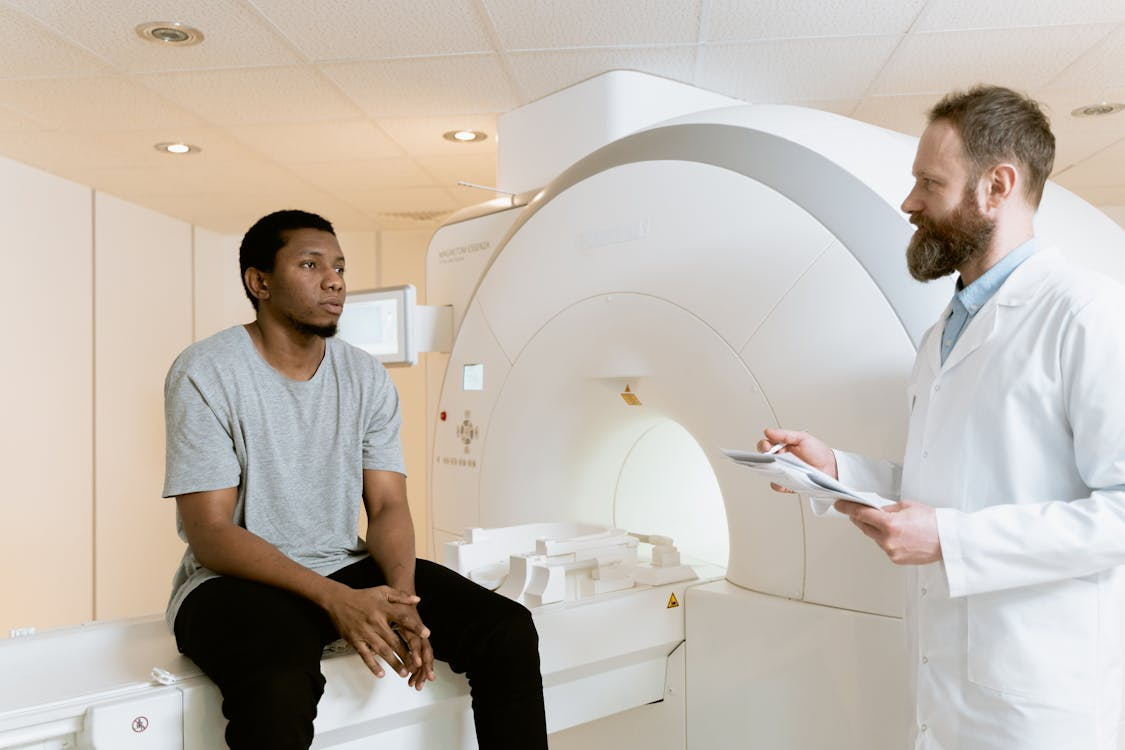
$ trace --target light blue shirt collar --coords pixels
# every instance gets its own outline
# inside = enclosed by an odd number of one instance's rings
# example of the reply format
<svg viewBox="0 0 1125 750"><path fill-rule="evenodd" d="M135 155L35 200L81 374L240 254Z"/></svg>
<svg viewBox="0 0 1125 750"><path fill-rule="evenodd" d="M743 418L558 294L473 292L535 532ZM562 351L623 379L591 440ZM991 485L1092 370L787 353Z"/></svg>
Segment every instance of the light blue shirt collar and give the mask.
<svg viewBox="0 0 1125 750"><path fill-rule="evenodd" d="M949 354L972 318L1001 287L1014 270L1038 250L1037 240L1033 237L1015 248L967 287L963 287L960 277L957 282L957 290L951 304L951 309L943 331L941 351L941 361L943 365Z"/></svg>

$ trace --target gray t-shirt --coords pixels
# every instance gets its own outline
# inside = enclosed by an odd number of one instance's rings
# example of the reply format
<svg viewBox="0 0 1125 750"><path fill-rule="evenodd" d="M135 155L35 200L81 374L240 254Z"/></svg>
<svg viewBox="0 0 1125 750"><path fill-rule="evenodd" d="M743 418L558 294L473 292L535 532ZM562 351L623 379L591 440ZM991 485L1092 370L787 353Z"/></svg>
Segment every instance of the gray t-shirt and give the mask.
<svg viewBox="0 0 1125 750"><path fill-rule="evenodd" d="M405 472L399 431L401 422L397 392L382 364L363 351L338 339L327 339L325 355L315 375L308 381L291 381L262 359L244 326L234 326L192 345L171 366L165 384L166 458L164 497L238 486L234 522L268 541L293 560L325 576L367 555L358 535L363 469ZM189 546L175 575L166 617L171 626L184 598L201 583L218 575L199 564ZM187 541L178 513L177 526L181 538Z"/></svg>

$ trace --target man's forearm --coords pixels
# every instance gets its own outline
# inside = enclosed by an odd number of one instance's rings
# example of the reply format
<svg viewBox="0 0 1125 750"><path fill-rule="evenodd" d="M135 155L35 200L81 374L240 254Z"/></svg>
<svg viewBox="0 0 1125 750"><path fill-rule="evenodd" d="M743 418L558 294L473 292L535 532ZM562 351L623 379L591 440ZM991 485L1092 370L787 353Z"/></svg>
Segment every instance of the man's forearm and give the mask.
<svg viewBox="0 0 1125 750"><path fill-rule="evenodd" d="M367 541L368 551L385 575L388 585L408 593L414 594L415 548L414 530L407 503L392 503L383 507L379 513L370 518Z"/></svg>
<svg viewBox="0 0 1125 750"><path fill-rule="evenodd" d="M202 564L217 573L255 581L293 592L325 608L332 589L340 585L292 560L267 541L243 528L233 525L193 534L193 552Z"/></svg>

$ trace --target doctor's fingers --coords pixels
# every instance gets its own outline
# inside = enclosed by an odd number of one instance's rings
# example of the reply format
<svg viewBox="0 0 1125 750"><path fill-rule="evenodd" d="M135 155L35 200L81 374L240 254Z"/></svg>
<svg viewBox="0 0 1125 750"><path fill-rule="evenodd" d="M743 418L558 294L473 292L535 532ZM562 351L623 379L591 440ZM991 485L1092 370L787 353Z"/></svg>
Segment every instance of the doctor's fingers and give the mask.
<svg viewBox="0 0 1125 750"><path fill-rule="evenodd" d="M845 503L846 506L858 506L859 510L851 507L842 510L837 508L848 515L851 522L855 525L867 536L875 541L882 547L890 533L890 524L884 512L853 503Z"/></svg>

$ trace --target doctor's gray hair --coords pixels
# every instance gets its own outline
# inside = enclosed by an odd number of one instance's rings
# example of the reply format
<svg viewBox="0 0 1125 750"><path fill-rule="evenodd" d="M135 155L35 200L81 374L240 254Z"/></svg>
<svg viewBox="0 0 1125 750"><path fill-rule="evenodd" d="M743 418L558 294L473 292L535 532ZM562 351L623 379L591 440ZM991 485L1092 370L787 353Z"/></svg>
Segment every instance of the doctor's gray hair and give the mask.
<svg viewBox="0 0 1125 750"><path fill-rule="evenodd" d="M985 170L1004 162L1014 163L1022 171L1025 178L1024 193L1032 206L1037 207L1041 199L1045 183L1053 168L1055 149L1055 139L1048 120L1037 101L1008 88L979 84L967 91L956 91L947 95L929 111L929 123L946 120L959 132L972 167L974 183Z"/></svg>
<svg viewBox="0 0 1125 750"><path fill-rule="evenodd" d="M250 291L246 284L246 272L250 267L268 273L274 270L277 252L286 244L288 232L303 229L314 229L336 235L330 222L316 214L299 210L282 210L270 214L260 219L246 232L240 247L240 272L244 290L254 309L258 310L258 300Z"/></svg>

